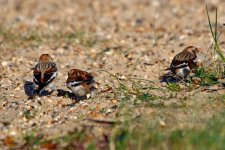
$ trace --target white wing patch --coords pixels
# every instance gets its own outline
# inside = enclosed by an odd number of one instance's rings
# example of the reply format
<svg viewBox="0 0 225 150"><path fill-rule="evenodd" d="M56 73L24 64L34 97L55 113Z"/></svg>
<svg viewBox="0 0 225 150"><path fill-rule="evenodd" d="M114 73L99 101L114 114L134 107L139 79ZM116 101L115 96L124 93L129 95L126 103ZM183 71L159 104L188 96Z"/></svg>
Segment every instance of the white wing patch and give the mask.
<svg viewBox="0 0 225 150"><path fill-rule="evenodd" d="M66 85L70 87L78 85L84 81L72 81L74 82L70 82Z"/></svg>
<svg viewBox="0 0 225 150"><path fill-rule="evenodd" d="M193 62L196 63L197 61L197 59L194 59Z"/></svg>
<svg viewBox="0 0 225 150"><path fill-rule="evenodd" d="M177 68L183 68L188 66L188 63L184 63L174 66L173 64L172 68L176 69Z"/></svg>
<svg viewBox="0 0 225 150"><path fill-rule="evenodd" d="M57 74L57 72L54 72L54 73L51 77L47 82L51 81L51 79L55 78Z"/></svg>
<svg viewBox="0 0 225 150"><path fill-rule="evenodd" d="M33 74L33 78L37 83L38 81Z"/></svg>

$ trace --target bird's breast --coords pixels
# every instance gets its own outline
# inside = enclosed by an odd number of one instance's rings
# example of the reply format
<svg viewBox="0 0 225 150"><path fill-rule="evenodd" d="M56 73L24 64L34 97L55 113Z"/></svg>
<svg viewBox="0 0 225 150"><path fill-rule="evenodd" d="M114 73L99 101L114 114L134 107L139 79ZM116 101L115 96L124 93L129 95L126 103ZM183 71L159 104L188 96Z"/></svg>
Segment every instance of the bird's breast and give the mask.
<svg viewBox="0 0 225 150"><path fill-rule="evenodd" d="M187 65L187 67L176 69L176 74L178 77L182 77L183 78L188 77L186 76L190 73L190 69Z"/></svg>
<svg viewBox="0 0 225 150"><path fill-rule="evenodd" d="M89 92L90 94L90 89L89 88L82 85L75 86L71 86L71 84L67 84L67 86L75 95L80 96L84 96L88 94Z"/></svg>

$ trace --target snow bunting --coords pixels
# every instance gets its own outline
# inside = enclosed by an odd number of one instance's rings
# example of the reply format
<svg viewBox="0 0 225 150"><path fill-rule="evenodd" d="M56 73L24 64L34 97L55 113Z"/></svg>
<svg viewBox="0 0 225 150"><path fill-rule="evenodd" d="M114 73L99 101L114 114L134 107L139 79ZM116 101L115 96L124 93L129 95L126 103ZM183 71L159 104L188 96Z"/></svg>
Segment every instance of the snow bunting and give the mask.
<svg viewBox="0 0 225 150"><path fill-rule="evenodd" d="M77 96L87 96L88 99L90 95L92 98L94 93L94 92L96 89L95 85L96 85L94 78L91 73L77 69L70 69L68 73L68 77L66 83L67 87Z"/></svg>
<svg viewBox="0 0 225 150"><path fill-rule="evenodd" d="M188 46L181 52L176 55L173 59L169 68L165 69L167 70L171 70L172 73L178 77L182 79L185 79L189 74L191 72L195 73L196 72L198 67L197 62L197 58L196 54L200 51L200 49L194 46Z"/></svg>
<svg viewBox="0 0 225 150"><path fill-rule="evenodd" d="M36 85L38 85L38 86L35 91L38 94L40 94L44 88L48 85L53 81L57 74L57 69L56 65L53 61L49 54L42 54L39 59L38 63L35 67L33 71L33 80Z"/></svg>

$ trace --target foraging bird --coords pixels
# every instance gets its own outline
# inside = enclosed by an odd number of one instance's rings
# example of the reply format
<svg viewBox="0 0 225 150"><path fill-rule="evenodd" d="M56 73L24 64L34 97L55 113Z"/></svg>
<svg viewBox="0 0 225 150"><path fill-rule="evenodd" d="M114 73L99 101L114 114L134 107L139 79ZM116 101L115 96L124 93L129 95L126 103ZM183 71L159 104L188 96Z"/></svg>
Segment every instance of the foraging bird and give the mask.
<svg viewBox="0 0 225 150"><path fill-rule="evenodd" d="M171 70L172 73L178 77L184 79L188 76L190 72L196 72L198 67L197 62L197 58L196 54L200 51L200 49L194 46L188 46L181 52L176 55L173 59L169 68L165 69L167 70Z"/></svg>
<svg viewBox="0 0 225 150"><path fill-rule="evenodd" d="M57 74L57 69L56 65L53 61L49 54L42 54L39 59L38 63L35 67L33 71L33 80L36 85L38 85L38 86L35 91L37 93L35 94L40 94L44 88L50 84L55 78Z"/></svg>
<svg viewBox="0 0 225 150"><path fill-rule="evenodd" d="M67 87L77 96L86 96L90 95L92 97L94 93L93 93L96 88L96 83L92 74L85 71L84 71L77 69L70 69L68 73L68 77L66 83Z"/></svg>

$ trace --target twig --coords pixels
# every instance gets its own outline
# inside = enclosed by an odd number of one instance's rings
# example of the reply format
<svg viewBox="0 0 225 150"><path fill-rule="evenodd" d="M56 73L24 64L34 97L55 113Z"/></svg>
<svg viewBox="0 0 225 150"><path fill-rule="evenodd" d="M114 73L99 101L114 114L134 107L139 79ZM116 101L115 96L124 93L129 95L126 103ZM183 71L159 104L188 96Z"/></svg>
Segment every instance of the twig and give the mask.
<svg viewBox="0 0 225 150"><path fill-rule="evenodd" d="M114 125L122 122L120 121L107 120L99 119L87 118L83 119L88 121L97 123L102 124L107 124Z"/></svg>

